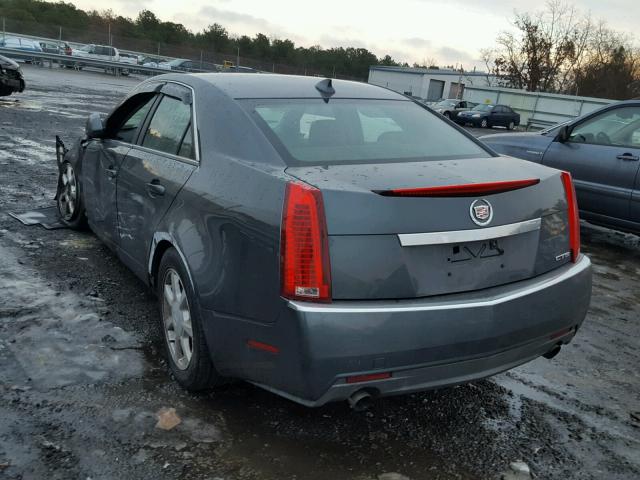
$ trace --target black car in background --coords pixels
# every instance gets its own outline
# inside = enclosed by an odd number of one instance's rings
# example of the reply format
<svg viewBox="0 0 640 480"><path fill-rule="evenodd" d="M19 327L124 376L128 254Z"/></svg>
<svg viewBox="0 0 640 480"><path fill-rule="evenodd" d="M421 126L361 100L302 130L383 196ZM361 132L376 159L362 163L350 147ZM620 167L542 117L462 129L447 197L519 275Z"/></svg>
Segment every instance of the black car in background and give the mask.
<svg viewBox="0 0 640 480"><path fill-rule="evenodd" d="M511 130L520 124L520 115L509 107L505 105L479 104L469 111L460 112L455 121L461 125L471 124L476 127L489 128L496 126L503 126Z"/></svg>
<svg viewBox="0 0 640 480"><path fill-rule="evenodd" d="M6 57L0 55L0 96L7 96L15 92L22 92L25 87L25 81L21 70L18 64L14 61Z"/></svg>

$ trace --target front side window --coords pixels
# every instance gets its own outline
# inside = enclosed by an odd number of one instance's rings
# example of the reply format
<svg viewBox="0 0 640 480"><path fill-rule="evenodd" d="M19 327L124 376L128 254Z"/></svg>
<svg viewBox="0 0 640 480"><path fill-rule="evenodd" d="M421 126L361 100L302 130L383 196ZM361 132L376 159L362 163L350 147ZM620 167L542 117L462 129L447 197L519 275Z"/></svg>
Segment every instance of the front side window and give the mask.
<svg viewBox="0 0 640 480"><path fill-rule="evenodd" d="M109 137L128 143L133 143L135 139L138 129L142 124L155 100L156 95L152 93L146 93L137 95L128 100L119 110L115 112L109 122L111 124L113 133Z"/></svg>
<svg viewBox="0 0 640 480"><path fill-rule="evenodd" d="M569 141L575 143L584 143L600 145L625 146L640 148L640 107L633 106L613 109L598 115L576 126L571 132Z"/></svg>
<svg viewBox="0 0 640 480"><path fill-rule="evenodd" d="M275 99L271 100L245 100L244 105L254 116L258 124L283 155L286 162L292 165L367 163L387 163L407 161L442 160L457 158L490 157L489 153L472 140L450 126L435 114L409 101L353 99L333 99L326 103L320 99Z"/></svg>
<svg viewBox="0 0 640 480"><path fill-rule="evenodd" d="M143 139L142 146L177 156L186 134L190 130L191 120L191 106L176 98L164 94L148 126Z"/></svg>

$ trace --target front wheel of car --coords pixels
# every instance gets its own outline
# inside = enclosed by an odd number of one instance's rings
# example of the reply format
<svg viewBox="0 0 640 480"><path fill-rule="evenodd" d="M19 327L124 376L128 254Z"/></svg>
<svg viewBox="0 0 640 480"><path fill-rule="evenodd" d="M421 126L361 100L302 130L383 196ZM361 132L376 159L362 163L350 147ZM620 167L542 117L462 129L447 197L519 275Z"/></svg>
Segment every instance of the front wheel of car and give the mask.
<svg viewBox="0 0 640 480"><path fill-rule="evenodd" d="M62 223L71 228L80 230L86 228L86 214L83 203L81 188L81 184L74 168L69 162L66 161L60 166L56 199L59 216Z"/></svg>
<svg viewBox="0 0 640 480"><path fill-rule="evenodd" d="M487 128L489 127L487 119L482 119L480 125L483 128Z"/></svg>
<svg viewBox="0 0 640 480"><path fill-rule="evenodd" d="M163 332L167 357L171 372L180 385L191 391L201 391L223 383L224 379L215 370L205 338L202 320L199 309L197 300L186 269L177 251L173 248L169 248L163 255L158 272L157 281L157 288Z"/></svg>

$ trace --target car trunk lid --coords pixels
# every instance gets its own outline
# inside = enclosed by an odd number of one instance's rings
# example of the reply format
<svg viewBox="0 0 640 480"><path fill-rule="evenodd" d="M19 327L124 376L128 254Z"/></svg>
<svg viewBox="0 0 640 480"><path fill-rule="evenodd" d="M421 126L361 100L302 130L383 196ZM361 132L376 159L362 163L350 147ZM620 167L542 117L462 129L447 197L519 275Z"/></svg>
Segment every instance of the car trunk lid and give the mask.
<svg viewBox="0 0 640 480"><path fill-rule="evenodd" d="M361 164L288 168L287 173L321 190L326 214L332 275L332 295L334 299L371 299L410 298L480 289L521 280L538 275L567 262L568 238L566 202L559 172L539 165L505 157L495 158L377 164ZM529 180L529 185L498 192L490 191L453 196L405 196L397 193L420 189L441 190L449 187ZM492 211L490 221L483 225L473 218L478 207L481 214Z"/></svg>

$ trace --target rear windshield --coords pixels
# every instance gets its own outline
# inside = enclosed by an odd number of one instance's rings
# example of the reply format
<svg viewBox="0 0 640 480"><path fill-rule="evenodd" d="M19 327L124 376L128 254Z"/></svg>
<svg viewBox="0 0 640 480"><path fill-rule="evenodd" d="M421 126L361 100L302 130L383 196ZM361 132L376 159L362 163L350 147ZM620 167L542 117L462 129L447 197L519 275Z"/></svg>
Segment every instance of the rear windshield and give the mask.
<svg viewBox="0 0 640 480"><path fill-rule="evenodd" d="M290 165L308 165L370 163L385 163L409 161L458 159L491 156L482 147L431 112L410 101L355 99L332 99L326 103L321 99L254 99L243 101L246 108L252 113L258 124Z"/></svg>

